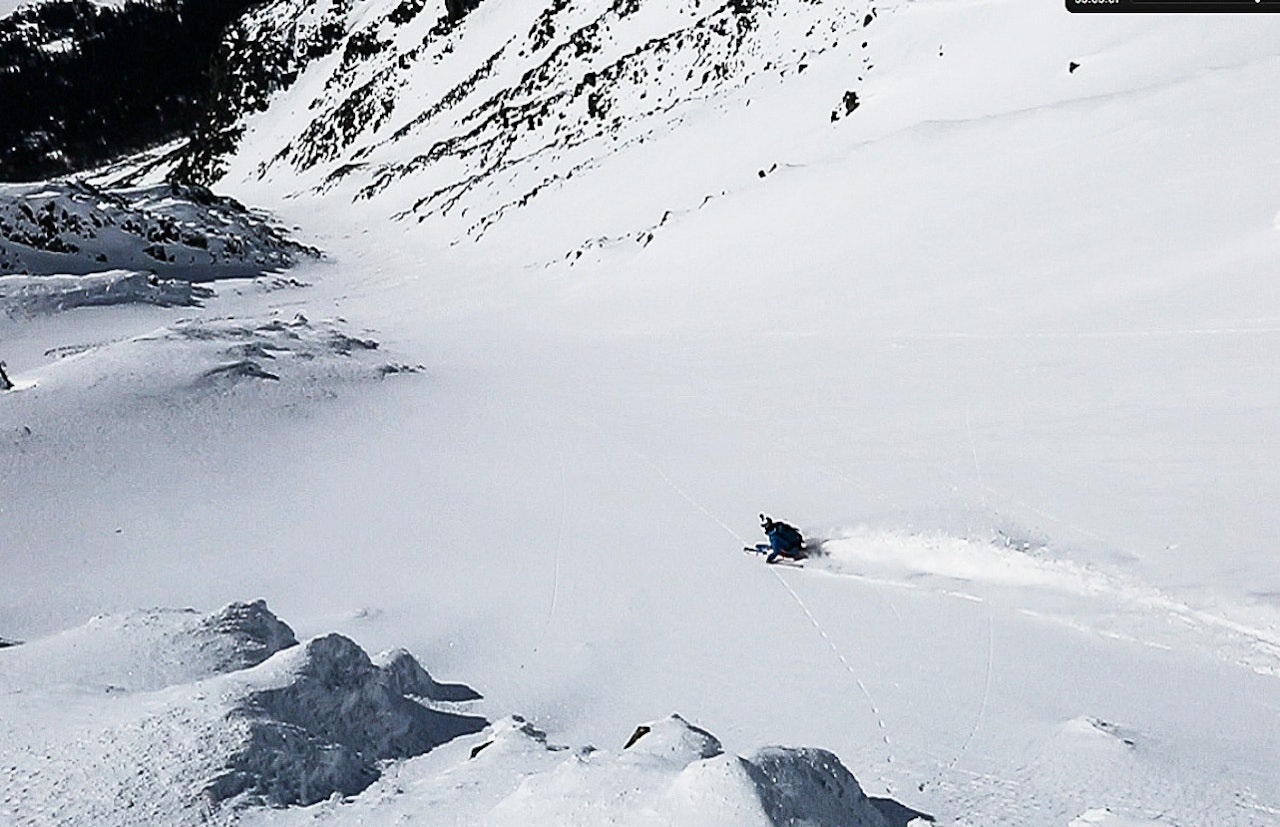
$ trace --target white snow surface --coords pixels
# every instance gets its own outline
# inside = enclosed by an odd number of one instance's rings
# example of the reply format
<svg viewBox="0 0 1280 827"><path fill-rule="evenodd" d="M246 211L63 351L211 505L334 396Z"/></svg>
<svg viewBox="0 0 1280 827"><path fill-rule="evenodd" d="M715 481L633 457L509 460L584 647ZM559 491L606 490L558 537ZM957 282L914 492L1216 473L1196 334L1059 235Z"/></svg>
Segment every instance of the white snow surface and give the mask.
<svg viewBox="0 0 1280 827"><path fill-rule="evenodd" d="M526 91L549 107L509 166L480 168L483 153L440 154L365 198L376 164L409 164L525 77L536 4L488 0L421 60L389 61L424 35L380 23L394 4L365 0L350 15L397 45L330 83L338 55L315 62L248 129L217 190L275 211L330 256L298 271L306 290L225 290L203 308L111 307L0 321L0 356L23 391L0 395L0 636L32 645L93 615L158 605L214 607L249 594L265 594L305 639L336 629L371 650L404 645L441 673L479 689L494 730L391 765L364 794L293 810L238 810L247 823L441 824L762 823L741 763L772 743L830 750L868 793L954 825L1280 825L1280 511L1280 280L1280 163L1280 28L1270 15L1068 15L1059 4L995 0L878 3L875 20L817 48L848 8L831 3L765 4L763 33L701 98L684 62L645 50L639 82L618 85L619 130L589 131L578 111L562 110L577 145L556 145L561 103L588 72L710 12L650 2L596 54ZM388 382L347 381L378 373L304 367L349 364L341 354L296 361L302 378L193 384L224 357L227 332L301 315L370 337L423 372ZM23 666L24 693L1 695L33 724L2 739L0 800L21 824L129 823L119 804L77 821L58 816L108 769L69 752L53 756L63 780L20 798L10 755L39 751L57 677ZM373 73L390 64L396 103L333 155L294 165L280 150ZM719 739L727 756L681 760L653 776L617 745L638 724L675 713ZM801 569L768 567L737 549L757 541L757 512L795 523L823 549ZM502 47L493 75L429 124L396 134ZM607 12L606 3L566 0L557 39ZM414 209L419 198L480 173L454 210ZM102 692L68 705L68 716L103 716ZM862 105L833 122L830 115L855 88ZM85 343L96 349L66 360L60 347ZM175 334L192 324L222 340Z"/></svg>
<svg viewBox="0 0 1280 827"><path fill-rule="evenodd" d="M82 276L62 275L40 276L18 275L0 276L0 310L9 315L50 313L79 307L135 303L154 304L165 306L187 306L199 304L200 300L214 295L212 290L184 281L173 279L159 279L152 274L122 270L111 270Z"/></svg>

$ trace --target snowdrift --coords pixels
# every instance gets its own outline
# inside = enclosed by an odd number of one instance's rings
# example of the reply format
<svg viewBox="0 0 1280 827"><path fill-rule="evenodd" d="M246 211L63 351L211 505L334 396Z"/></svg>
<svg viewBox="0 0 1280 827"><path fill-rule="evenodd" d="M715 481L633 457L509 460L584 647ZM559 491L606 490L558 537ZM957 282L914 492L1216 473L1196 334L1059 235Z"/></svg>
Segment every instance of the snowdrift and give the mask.
<svg viewBox="0 0 1280 827"><path fill-rule="evenodd" d="M37 385L46 393L76 396L79 388L94 386L111 387L111 396L139 403L165 395L198 396L220 395L244 382L266 382L283 386L273 394L284 404L304 398L332 395L340 385L376 380L390 375L419 372L420 367L384 359L378 342L337 319L310 320L298 313L292 317L180 319L165 327L120 341L53 347L45 355L55 360L33 372L14 377L19 387Z"/></svg>
<svg viewBox="0 0 1280 827"><path fill-rule="evenodd" d="M207 616L190 609L154 609L93 618L82 626L5 651L5 670L0 673L0 692L13 693L60 687L103 692L147 692L196 681L258 665L276 653L299 644L292 629L268 610L264 600L233 604Z"/></svg>
<svg viewBox="0 0 1280 827"><path fill-rule="evenodd" d="M376 665L355 642L335 634L299 644L291 629L259 602L233 605L206 617L192 611L156 610L96 618L78 629L4 650L0 688L9 709L0 728L5 766L0 814L26 824L197 824L216 810L231 812L251 804L310 804L336 793L355 794L378 778L382 761L419 755L461 735L480 731L487 722L472 714L430 708L437 700L480 697L467 687L437 684L408 652L398 652Z"/></svg>
<svg viewBox="0 0 1280 827"><path fill-rule="evenodd" d="M744 757L726 754L718 739L677 715L638 726L620 751L550 744L546 734L519 716L508 716L486 729L479 743L452 745L394 768L362 795L346 802L327 801L311 808L287 811L257 811L246 815L250 824L396 824L427 816L436 825L521 825L525 827L593 827L597 825L684 825L736 827L901 827L914 817L928 818L888 800L870 800L836 756L821 749L770 747Z"/></svg>
<svg viewBox="0 0 1280 827"><path fill-rule="evenodd" d="M64 275L40 276L0 275L0 310L10 316L31 316L62 311L84 306L104 306L135 303L166 307L181 306L195 306L214 295L212 290L184 280L162 279L150 274L123 270L114 270L80 276Z"/></svg>
<svg viewBox="0 0 1280 827"><path fill-rule="evenodd" d="M553 825L810 825L814 827L890 827L879 807L893 813L912 812L890 801L872 801L836 756L823 749L769 747L744 757L727 755L717 738L676 715L638 726L620 751L549 744L546 734L517 715L493 723L465 710L482 697L467 685L439 683L403 648L371 658L350 638L332 633L303 642L260 601L232 604L213 614L157 609L94 618L84 626L0 652L0 692L13 712L0 721L0 758L9 770L0 778L0 815L26 825L198 824L227 818L244 823L392 823L415 814L438 824Z"/></svg>

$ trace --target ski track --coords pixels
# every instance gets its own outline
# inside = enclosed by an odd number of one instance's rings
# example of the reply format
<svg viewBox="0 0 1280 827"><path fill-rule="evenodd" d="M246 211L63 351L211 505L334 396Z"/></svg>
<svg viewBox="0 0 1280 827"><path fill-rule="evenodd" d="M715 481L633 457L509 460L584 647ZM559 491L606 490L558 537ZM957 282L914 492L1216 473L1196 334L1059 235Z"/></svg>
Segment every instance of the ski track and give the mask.
<svg viewBox="0 0 1280 827"><path fill-rule="evenodd" d="M938 776L926 786L930 786L938 780L941 776L952 772L968 750L974 738L980 729L985 718L989 702L992 682L994 657L994 622L991 605L987 601L988 641L983 690L977 713L973 724L955 755Z"/></svg>
<svg viewBox="0 0 1280 827"><path fill-rule="evenodd" d="M555 615L559 593L564 540L567 519L568 499L567 471L562 441L557 434L556 440L559 471L560 497L559 517L558 521L553 558L553 572L552 591L547 620L548 628Z"/></svg>
<svg viewBox="0 0 1280 827"><path fill-rule="evenodd" d="M876 702L863 682L846 657L794 589L776 569L769 570L784 587L844 667L867 701L878 728L882 733L882 741L886 749L885 764L892 764L894 760L891 741L882 715ZM884 783L886 793L892 795L894 791L891 784L881 779Z"/></svg>
<svg viewBox="0 0 1280 827"><path fill-rule="evenodd" d="M770 567L769 571L783 587L836 657L868 703L871 712L881 733L886 755L885 764L892 764L894 760L891 748L892 744L880 708L855 669L800 596L775 567ZM680 486L653 460L638 449L634 449L636 454L651 467L664 482L683 499L722 528L737 541L745 545L749 542ZM893 795L892 785L883 779L886 793Z"/></svg>
<svg viewBox="0 0 1280 827"><path fill-rule="evenodd" d="M1020 784L1023 792L1034 787L1029 769L1024 780L997 783L995 789L966 789L952 779L973 773L962 766L984 726L996 676L994 603L1008 601L1007 593L1000 602L989 590L983 595L956 588L954 578L925 571L929 579L923 583L908 582L896 576L882 577L836 568L821 559L793 578L773 568L769 570L826 644L863 697L881 735L885 751L884 765L896 764L893 743L879 703L826 628L807 605L791 580L817 574L865 582L887 605L897 619L903 618L890 596L893 589L924 590L951 599L983 604L986 611L986 651L981 690L971 722L954 754L937 762L929 780L920 785L922 792L931 788L941 795L951 813L961 813L971 804L976 812L1023 812L1027 802L999 789ZM1108 592L1103 602L1120 609L1133 618L1126 626L1149 616L1152 610L1169 612L1199 629L1212 624L1266 644L1266 633L1186 607L1140 584L1124 584L1090 569L1090 573L1104 578ZM1002 508L987 501L986 496L1038 515L1104 547L1119 548L1115 543L986 484L969 418L965 422L974 464L973 474L965 474L898 445L903 456L941 472L959 484L972 487L983 499L984 509L997 516ZM744 546L749 542L676 480L650 455L593 425L594 429L648 466L679 498ZM1134 634L1094 626L1089 621L1073 623L1070 617L1040 613L1022 606L1008 606L1027 616L1066 626L1087 635L1098 635L1167 651L1175 647ZM812 451L801 451L814 466L853 484L847 473L827 458L814 456ZM895 792L891 778L881 775L878 779L887 795ZM1235 657L1234 662L1259 672L1258 666ZM924 765L913 768L917 777L929 771ZM1197 647L1209 651L1209 644L1202 642ZM786 438L772 440L775 444L786 444ZM755 425L738 414L743 424ZM1079 814L1062 812L1066 819Z"/></svg>

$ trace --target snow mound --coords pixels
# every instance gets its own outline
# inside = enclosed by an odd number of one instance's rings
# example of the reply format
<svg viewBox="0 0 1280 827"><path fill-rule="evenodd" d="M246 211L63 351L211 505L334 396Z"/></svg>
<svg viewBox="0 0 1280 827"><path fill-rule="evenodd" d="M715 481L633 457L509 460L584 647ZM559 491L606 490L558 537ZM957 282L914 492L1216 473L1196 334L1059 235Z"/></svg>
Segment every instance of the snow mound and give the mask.
<svg viewBox="0 0 1280 827"><path fill-rule="evenodd" d="M460 703L478 700L481 696L468 686L461 684L442 684L435 681L412 655L406 649L397 649L382 653L373 659L373 663L384 673L391 689L398 694L443 703Z"/></svg>
<svg viewBox="0 0 1280 827"><path fill-rule="evenodd" d="M434 823L539 826L599 825L795 825L857 827L885 827L888 823L836 757L825 750L772 747L745 758L726 754L717 738L676 715L639 726L618 752L549 744L545 734L517 715L497 722L487 730L485 740L467 752L455 751L446 760L410 762L358 798L343 804L326 803L307 811L296 811L283 818L273 817L270 823L390 824L430 809Z"/></svg>
<svg viewBox="0 0 1280 827"><path fill-rule="evenodd" d="M202 621L201 628L221 639L228 639L235 642L235 647L217 662L219 672L232 671L257 665L279 651L295 646L298 642L292 629L266 608L265 600L260 599L249 603L232 603Z"/></svg>
<svg viewBox="0 0 1280 827"><path fill-rule="evenodd" d="M1160 827L1166 822L1136 818L1123 817L1116 814L1108 808L1090 809L1069 823L1068 827Z"/></svg>
<svg viewBox="0 0 1280 827"><path fill-rule="evenodd" d="M552 769L528 777L492 811L493 824L583 825L600 824L797 825L857 827L884 827L886 821L838 758L824 749L769 747L747 757L727 755L716 738L674 714L666 719L639 726L622 752L573 751Z"/></svg>
<svg viewBox="0 0 1280 827"><path fill-rule="evenodd" d="M170 184L135 188L101 188L85 182L56 181L17 185L0 185L0 274L45 275L83 275L116 269L147 273L194 282L253 276L283 271L306 257L318 257L318 252L286 239L267 219L229 198L219 197L202 187Z"/></svg>
<svg viewBox="0 0 1280 827"><path fill-rule="evenodd" d="M333 383L377 379L394 373L416 372L418 368L378 359L379 343L370 337L353 333L342 319L311 321L299 313L293 317L185 319L150 333L116 342L54 348L46 354L59 360L38 371L35 378L45 390L105 385L136 396L153 396L158 393L221 392L246 381L293 385L322 394L331 392Z"/></svg>
<svg viewBox="0 0 1280 827"><path fill-rule="evenodd" d="M388 667L377 667L359 646L342 635L332 634L309 641L303 650L286 656L288 680L284 685L254 690L236 705L232 715L248 722L248 736L242 749L230 758L226 771L211 782L205 794L213 804L232 799L281 805L314 803L336 792L348 795L361 791L378 777L377 761L417 756L455 738L480 731L488 723L482 718L433 710L407 697L401 690L405 674L419 675L432 684L425 670L406 653Z"/></svg>
<svg viewBox="0 0 1280 827"><path fill-rule="evenodd" d="M153 274L121 270L82 275L26 276L18 275L0 276L0 312L12 317L52 313L85 306L103 306L136 303L166 307L199 305L202 300L214 296L213 290L179 279L161 279Z"/></svg>
<svg viewBox="0 0 1280 827"><path fill-rule="evenodd" d="M105 690L111 692L145 692L195 681L257 665L279 651L297 645L293 631L268 609L264 600L232 604L206 616L189 609L152 609L95 617L83 626L5 651L0 678L0 692L43 690L55 687Z"/></svg>
<svg viewBox="0 0 1280 827"><path fill-rule="evenodd" d="M299 646L290 628L259 602L232 604L208 616L188 610L161 609L97 618L80 628L0 652L6 713L0 724L0 822L100 825L150 824L195 825L257 805L311 804L337 794L354 795L379 778L386 760L417 756L461 735L479 732L488 722L480 717L433 709L401 691L409 684L419 692L438 685L407 651L377 666L355 642L338 635L326 635ZM446 694L479 698L470 688L457 685Z"/></svg>
<svg viewBox="0 0 1280 827"><path fill-rule="evenodd" d="M639 726L624 746L624 750L630 750L632 755L644 755L662 761L686 765L693 761L715 757L723 753L723 748L720 742L708 732L690 724L678 715L673 715L664 720Z"/></svg>

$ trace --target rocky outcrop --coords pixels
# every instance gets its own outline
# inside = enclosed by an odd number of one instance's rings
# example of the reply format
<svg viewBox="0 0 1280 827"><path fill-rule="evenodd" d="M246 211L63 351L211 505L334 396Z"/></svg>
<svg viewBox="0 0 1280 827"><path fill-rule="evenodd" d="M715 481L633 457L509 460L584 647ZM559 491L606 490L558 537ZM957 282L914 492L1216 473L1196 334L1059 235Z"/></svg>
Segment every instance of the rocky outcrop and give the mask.
<svg viewBox="0 0 1280 827"><path fill-rule="evenodd" d="M445 0L447 13L450 19L455 21L460 19L479 5L480 0Z"/></svg>
<svg viewBox="0 0 1280 827"><path fill-rule="evenodd" d="M0 275L81 275L115 269L149 273L194 282L223 278L255 276L285 270L305 258L318 257L318 251L290 241L271 222L230 198L221 197L198 185L165 185L131 188L100 188L84 182L57 181L37 184L0 185Z"/></svg>
<svg viewBox="0 0 1280 827"><path fill-rule="evenodd" d="M21 699L0 718L0 800L10 803L33 796L59 802L56 816L22 823L117 825L161 824L184 827L235 821L235 812L245 806L307 804L338 794L354 796L380 777L389 760L415 757L459 736L480 731L488 722L453 706L438 710L429 695L441 686L403 649L378 665L352 640L334 633L299 644L292 630L260 601L231 604L211 614L175 609L153 609L96 617L82 627L0 651L0 696ZM470 687L455 685L443 694L480 698Z"/></svg>

